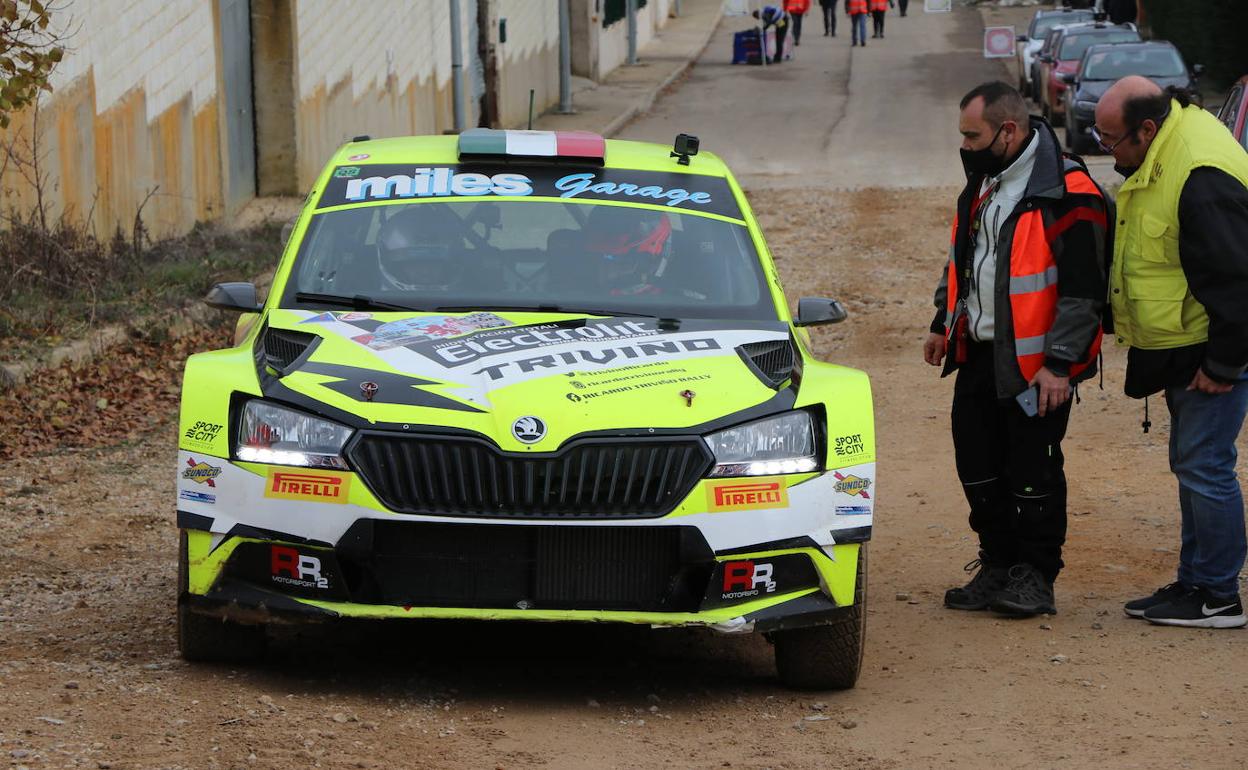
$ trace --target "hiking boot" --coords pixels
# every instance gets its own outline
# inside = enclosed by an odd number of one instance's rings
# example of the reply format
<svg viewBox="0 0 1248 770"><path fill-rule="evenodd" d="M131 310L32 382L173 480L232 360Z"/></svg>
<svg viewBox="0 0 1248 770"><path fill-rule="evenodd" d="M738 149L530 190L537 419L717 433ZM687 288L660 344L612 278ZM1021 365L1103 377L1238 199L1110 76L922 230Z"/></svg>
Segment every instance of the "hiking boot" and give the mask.
<svg viewBox="0 0 1248 770"><path fill-rule="evenodd" d="M1141 617L1154 624L1204 628L1238 628L1248 624L1239 595L1217 596L1201 586L1187 590L1181 595L1146 609Z"/></svg>
<svg viewBox="0 0 1248 770"><path fill-rule="evenodd" d="M1040 614L1056 614L1053 587L1035 567L1029 564L1023 563L1008 568L1008 584L996 593L989 607L998 613L1015 617L1028 617Z"/></svg>
<svg viewBox="0 0 1248 770"><path fill-rule="evenodd" d="M1191 590L1187 587L1176 581L1159 589L1150 596L1137 599L1127 602L1124 606L1125 613L1131 617L1143 617L1146 610L1152 607L1177 598Z"/></svg>
<svg viewBox="0 0 1248 770"><path fill-rule="evenodd" d="M965 586L948 589L945 594L944 604L947 608L972 611L984 610L989 606L995 593L1006 586L1008 581L1007 568L985 565L979 558L965 565L963 569L967 572L978 571Z"/></svg>

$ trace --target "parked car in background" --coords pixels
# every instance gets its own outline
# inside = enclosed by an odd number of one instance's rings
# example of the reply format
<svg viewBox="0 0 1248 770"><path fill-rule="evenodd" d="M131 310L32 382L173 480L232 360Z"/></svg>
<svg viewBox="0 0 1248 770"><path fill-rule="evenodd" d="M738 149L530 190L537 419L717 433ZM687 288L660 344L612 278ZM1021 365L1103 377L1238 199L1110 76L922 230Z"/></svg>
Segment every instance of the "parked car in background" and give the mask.
<svg viewBox="0 0 1248 770"><path fill-rule="evenodd" d="M1026 96L1032 96L1034 58L1040 51L1048 33L1055 25L1082 22L1092 22L1094 14L1092 10L1076 10L1068 7L1054 10L1037 10L1024 34L1017 35L1016 60L1019 77L1018 88Z"/></svg>
<svg viewBox="0 0 1248 770"><path fill-rule="evenodd" d="M1096 105L1103 94L1118 79L1130 75L1143 75L1163 87L1175 86L1191 89L1204 68L1197 64L1189 70L1177 48L1168 41L1146 41L1148 42L1096 44L1087 48L1076 72L1057 76L1067 87L1064 93L1064 107L1067 147L1077 153L1089 153L1098 149L1091 133Z"/></svg>
<svg viewBox="0 0 1248 770"><path fill-rule="evenodd" d="M1243 76L1233 87L1227 99L1218 112L1218 119L1224 123L1242 145L1248 151L1248 76Z"/></svg>
<svg viewBox="0 0 1248 770"><path fill-rule="evenodd" d="M1041 62L1044 68L1044 87L1039 99L1043 115L1053 124L1064 117L1064 94L1066 87L1060 76L1077 70L1085 51L1094 44L1140 41L1139 31L1129 25L1112 25L1097 23L1089 25L1068 26L1060 30L1051 51Z"/></svg>

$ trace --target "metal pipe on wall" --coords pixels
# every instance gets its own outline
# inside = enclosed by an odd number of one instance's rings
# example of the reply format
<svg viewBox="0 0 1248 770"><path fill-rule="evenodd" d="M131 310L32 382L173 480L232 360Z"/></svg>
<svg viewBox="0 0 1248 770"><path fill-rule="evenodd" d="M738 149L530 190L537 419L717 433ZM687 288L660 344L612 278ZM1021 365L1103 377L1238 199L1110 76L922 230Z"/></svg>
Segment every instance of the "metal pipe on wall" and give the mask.
<svg viewBox="0 0 1248 770"><path fill-rule="evenodd" d="M563 114L573 113L571 91L571 33L569 0L559 0L559 22L560 48L559 52L560 72L560 93L559 112Z"/></svg>
<svg viewBox="0 0 1248 770"><path fill-rule="evenodd" d="M463 57L461 34L460 0L449 0L451 35L453 126L456 132L462 132L465 128L464 102Z"/></svg>
<svg viewBox="0 0 1248 770"><path fill-rule="evenodd" d="M627 64L634 65L638 63L637 54L637 7L636 0L626 0L627 14L627 31L628 51Z"/></svg>

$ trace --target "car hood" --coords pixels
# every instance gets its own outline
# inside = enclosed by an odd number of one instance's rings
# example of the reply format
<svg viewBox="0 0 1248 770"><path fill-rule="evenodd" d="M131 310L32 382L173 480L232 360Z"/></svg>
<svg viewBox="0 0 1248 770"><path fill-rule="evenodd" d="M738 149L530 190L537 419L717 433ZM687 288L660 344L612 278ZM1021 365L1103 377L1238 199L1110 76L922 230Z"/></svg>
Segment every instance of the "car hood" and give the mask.
<svg viewBox="0 0 1248 770"><path fill-rule="evenodd" d="M463 429L490 436L506 449L532 449L514 437L512 427L520 417L536 416L549 427L543 449L574 435L594 431L679 428L707 423L777 398L777 386L788 378L795 354L788 324L780 321L731 321L584 316L567 314L474 312L465 314L330 312L274 310L256 340L258 361L268 358L260 383L267 396L361 426L403 427L436 426Z"/></svg>

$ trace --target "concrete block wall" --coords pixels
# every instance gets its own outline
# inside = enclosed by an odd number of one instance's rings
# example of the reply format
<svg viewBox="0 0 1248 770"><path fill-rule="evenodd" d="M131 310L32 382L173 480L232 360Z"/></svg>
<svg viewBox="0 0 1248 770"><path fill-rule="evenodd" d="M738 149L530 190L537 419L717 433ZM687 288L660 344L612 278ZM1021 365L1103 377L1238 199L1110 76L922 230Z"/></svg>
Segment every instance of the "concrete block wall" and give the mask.
<svg viewBox="0 0 1248 770"><path fill-rule="evenodd" d="M534 93L534 117L559 102L559 23L558 4L553 0L493 0L490 9L496 20L491 26L491 41L495 46L498 75L498 121L502 127L525 127L528 121L530 88ZM507 39L505 43L499 43L499 23L500 19L506 19Z"/></svg>
<svg viewBox="0 0 1248 770"><path fill-rule="evenodd" d="M128 230L146 196L155 190L142 212L146 226L157 235L183 231L198 219L210 219L222 214L222 171L219 162L218 92L214 5L203 0L70 0L59 4L53 23L66 34L71 51L52 74L53 94L42 97L37 120L41 172L46 176L45 207L52 218L65 214L81 219L90 214L98 235L105 237L119 224ZM6 213L31 207L35 196L30 176L9 165L0 179L0 205ZM30 108L17 117L0 139L17 143L19 151L28 148L36 130L36 111Z"/></svg>
<svg viewBox="0 0 1248 770"><path fill-rule="evenodd" d="M628 28L626 19L621 19L603 28L603 0L570 0L572 35L572 68L575 75L601 81L617 68L627 62ZM639 49L652 40L666 24L675 0L649 0L644 8L639 9L637 16L637 45Z"/></svg>
<svg viewBox="0 0 1248 770"><path fill-rule="evenodd" d="M437 133L453 128L450 10L447 0L371 0L365 5L345 5L339 0L297 0L295 18L297 103L296 107L297 173L300 190L306 190L333 150L355 135L366 134L374 137ZM476 23L474 3L461 0L461 46L467 59L470 53L468 28ZM466 126L476 126L477 106L467 95L464 100Z"/></svg>
<svg viewBox="0 0 1248 770"><path fill-rule="evenodd" d="M41 99L39 109L19 113L0 140L28 143L36 136L48 215L89 218L100 238L119 227L128 232L141 205L144 224L157 237L185 232L196 222L230 216L254 193L303 195L331 153L354 135L387 136L444 132L453 128L450 7L444 0L61 0L53 22L71 33L68 54L51 76L54 92ZM535 114L558 102L558 17L556 0L462 0L460 33L465 60L465 126L479 124L482 72L493 73L495 125L518 128L527 121L529 88L535 89ZM250 149L235 147L238 128L253 118L235 106L227 111L226 91L243 93L226 75L228 47L250 53L255 131L255 177L230 179L230 169ZM0 211L29 211L35 199L30 170L9 164L0 175ZM222 32L223 8L248 9L252 38L241 40ZM507 43L498 40L498 19L508 19Z"/></svg>

